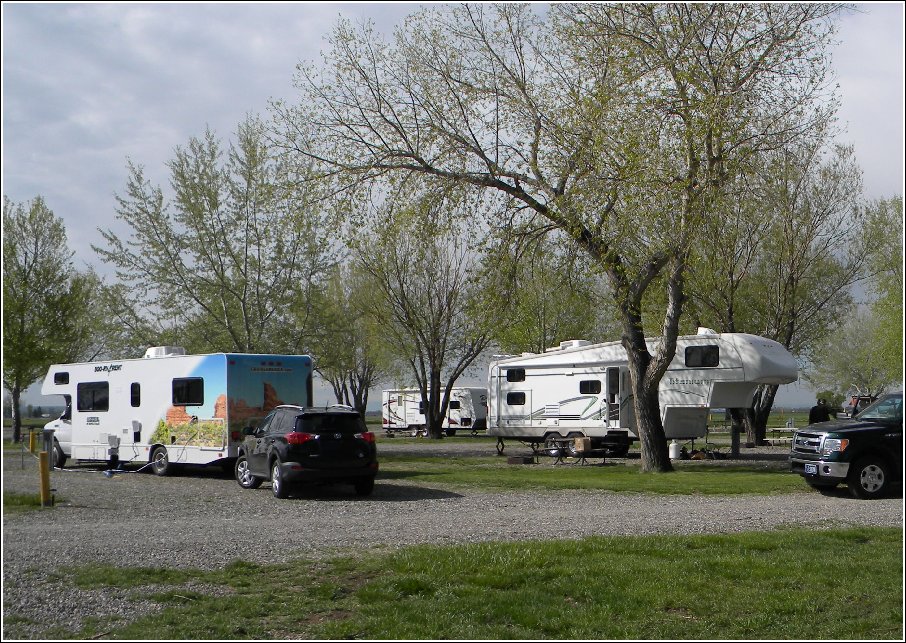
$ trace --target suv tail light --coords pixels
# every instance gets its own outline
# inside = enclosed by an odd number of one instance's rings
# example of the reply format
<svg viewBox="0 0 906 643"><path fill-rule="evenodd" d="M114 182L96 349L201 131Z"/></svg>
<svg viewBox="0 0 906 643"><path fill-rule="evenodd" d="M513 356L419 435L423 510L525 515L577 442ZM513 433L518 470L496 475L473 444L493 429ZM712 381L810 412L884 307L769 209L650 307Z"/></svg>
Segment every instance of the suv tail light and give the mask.
<svg viewBox="0 0 906 643"><path fill-rule="evenodd" d="M356 434L355 438L356 437L362 439L367 442L371 443L375 443L375 434L372 432L363 432L363 433Z"/></svg>
<svg viewBox="0 0 906 643"><path fill-rule="evenodd" d="M299 445L316 438L314 434L302 432L291 432L286 435L286 440L288 444Z"/></svg>

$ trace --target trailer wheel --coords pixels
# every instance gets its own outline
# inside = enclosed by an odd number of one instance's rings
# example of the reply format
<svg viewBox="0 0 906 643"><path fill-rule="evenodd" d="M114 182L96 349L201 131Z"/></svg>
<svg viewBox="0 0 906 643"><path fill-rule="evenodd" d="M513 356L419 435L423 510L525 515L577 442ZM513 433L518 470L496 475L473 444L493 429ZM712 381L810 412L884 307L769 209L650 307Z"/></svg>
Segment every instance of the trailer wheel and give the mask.
<svg viewBox="0 0 906 643"><path fill-rule="evenodd" d="M235 466L235 477L239 485L245 489L256 489L261 486L263 480L260 478L251 474L249 470L248 462L245 454L241 454L237 460Z"/></svg>
<svg viewBox="0 0 906 643"><path fill-rule="evenodd" d="M153 451L151 457L151 467L154 473L159 476L167 476L171 474L173 470L173 466L169 462L167 449L163 446L158 446Z"/></svg>
<svg viewBox="0 0 906 643"><path fill-rule="evenodd" d="M62 469L67 459L67 457L63 451L60 445L56 439L54 439L53 458L53 467L56 468Z"/></svg>
<svg viewBox="0 0 906 643"><path fill-rule="evenodd" d="M561 448L557 441L558 440L563 438L557 433L548 433L544 439L544 448L545 454L551 457L559 457L561 454Z"/></svg>

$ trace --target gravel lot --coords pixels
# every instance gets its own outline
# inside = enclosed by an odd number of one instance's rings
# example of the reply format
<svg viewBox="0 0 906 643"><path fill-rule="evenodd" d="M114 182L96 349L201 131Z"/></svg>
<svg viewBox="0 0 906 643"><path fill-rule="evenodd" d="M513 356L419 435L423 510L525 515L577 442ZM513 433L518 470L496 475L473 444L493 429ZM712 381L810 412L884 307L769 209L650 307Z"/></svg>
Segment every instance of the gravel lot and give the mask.
<svg viewBox="0 0 906 643"><path fill-rule="evenodd" d="M52 472L51 485L63 501L51 511L5 511L3 517L3 639L41 638L47 627L78 628L86 617L134 616L156 609L154 604L116 590L80 590L64 579L48 575L68 566L95 562L127 566L162 566L214 569L238 558L264 563L327 555L339 549L393 547L419 543L454 543L586 537L600 535L720 533L807 525L819 528L860 525L903 526L903 498L869 502L852 500L844 493L826 497L803 488L803 493L774 496L665 496L591 491L537 492L450 490L400 479L378 480L373 496L358 500L349 487L318 487L283 502L274 499L267 484L255 491L244 490L218 469L197 469L168 479L135 472L104 476L102 468L83 465ZM379 453L429 453L438 457L495 454L493 440L483 444L451 438L440 443L379 439ZM34 457L7 451L3 458L3 492L35 493L39 481ZM761 467L785 470L787 450L781 446L746 450L741 458ZM506 455L528 454L527 447L508 443ZM696 466L696 462L680 462L677 466Z"/></svg>

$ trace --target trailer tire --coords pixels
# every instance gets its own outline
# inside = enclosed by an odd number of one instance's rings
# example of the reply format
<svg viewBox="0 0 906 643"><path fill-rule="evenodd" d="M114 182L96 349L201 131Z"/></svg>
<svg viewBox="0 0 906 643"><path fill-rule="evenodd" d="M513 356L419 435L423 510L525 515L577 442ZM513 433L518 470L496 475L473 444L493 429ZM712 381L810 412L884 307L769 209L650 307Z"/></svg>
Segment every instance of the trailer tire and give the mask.
<svg viewBox="0 0 906 643"><path fill-rule="evenodd" d="M60 445L56 439L54 439L53 456L53 467L56 468L61 469L64 467L67 457L63 451Z"/></svg>
<svg viewBox="0 0 906 643"><path fill-rule="evenodd" d="M153 449L150 460L151 464L151 468L155 475L160 476L168 476L172 474L174 466L169 463L167 448L163 446L158 446Z"/></svg>
<svg viewBox="0 0 906 643"><path fill-rule="evenodd" d="M561 450L559 444L555 441L563 438L557 433L549 433L544 436L544 450L545 454L551 457L559 457L561 454Z"/></svg>
<svg viewBox="0 0 906 643"><path fill-rule="evenodd" d="M271 473L272 491L274 496L279 499L286 499L289 495L289 491L288 486L282 475L281 460L276 456L271 463Z"/></svg>
<svg viewBox="0 0 906 643"><path fill-rule="evenodd" d="M260 487L263 481L261 478L253 475L249 472L248 462L245 454L241 454L236 461L234 469L235 477L239 485L245 489L256 489Z"/></svg>

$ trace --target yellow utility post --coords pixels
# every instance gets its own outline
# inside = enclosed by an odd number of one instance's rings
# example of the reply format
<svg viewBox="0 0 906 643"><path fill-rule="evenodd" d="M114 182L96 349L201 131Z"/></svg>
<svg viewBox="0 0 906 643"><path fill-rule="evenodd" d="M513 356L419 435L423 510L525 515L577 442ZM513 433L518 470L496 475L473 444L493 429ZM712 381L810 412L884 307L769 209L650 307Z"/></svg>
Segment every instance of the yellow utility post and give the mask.
<svg viewBox="0 0 906 643"><path fill-rule="evenodd" d="M46 507L52 505L52 501L49 476L49 456L47 451L40 451L39 456L40 488L40 494L41 506Z"/></svg>
<svg viewBox="0 0 906 643"><path fill-rule="evenodd" d="M33 431L29 431L29 451L34 455L36 448L36 433Z"/></svg>

